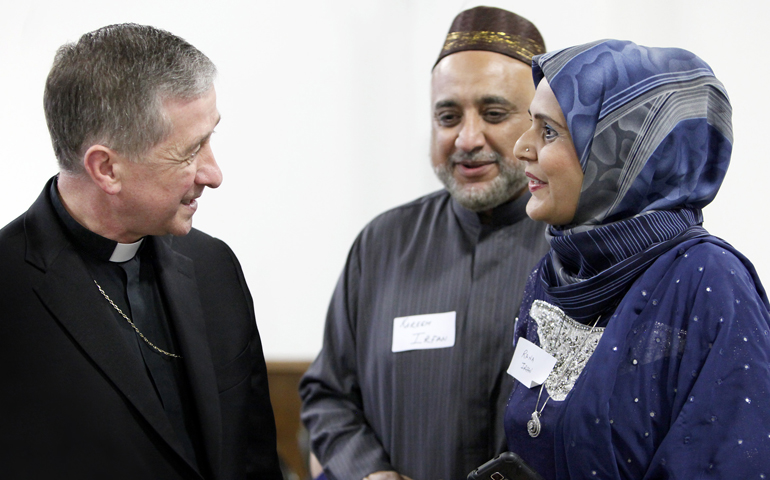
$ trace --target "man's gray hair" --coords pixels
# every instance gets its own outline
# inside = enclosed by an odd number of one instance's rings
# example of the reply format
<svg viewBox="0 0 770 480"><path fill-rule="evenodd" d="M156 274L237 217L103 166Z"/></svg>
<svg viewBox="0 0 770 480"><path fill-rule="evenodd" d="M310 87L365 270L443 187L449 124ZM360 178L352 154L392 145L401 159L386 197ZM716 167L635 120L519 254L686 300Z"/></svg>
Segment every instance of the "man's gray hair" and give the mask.
<svg viewBox="0 0 770 480"><path fill-rule="evenodd" d="M166 31L132 23L107 26L82 36L77 43L66 44L59 48L46 83L44 98L45 114L55 153L61 170L73 173L83 172L82 158L91 145L101 144L135 160L170 135L171 125L164 116L163 103L165 99L195 99L210 91L216 74L216 68L209 58L184 40Z"/></svg>

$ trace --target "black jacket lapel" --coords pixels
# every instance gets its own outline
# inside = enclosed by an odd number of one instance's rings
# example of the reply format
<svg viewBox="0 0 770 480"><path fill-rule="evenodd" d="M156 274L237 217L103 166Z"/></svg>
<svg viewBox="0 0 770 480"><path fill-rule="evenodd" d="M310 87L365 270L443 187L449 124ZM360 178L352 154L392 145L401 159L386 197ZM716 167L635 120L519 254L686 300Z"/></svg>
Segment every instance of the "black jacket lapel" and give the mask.
<svg viewBox="0 0 770 480"><path fill-rule="evenodd" d="M27 213L25 220L25 230L27 234L27 247L26 260L45 273L43 280L34 289L41 301L49 310L54 318L68 331L72 338L155 430L182 458L186 458L183 449L165 413L141 361L134 356L115 325L111 307L101 295L83 262L65 235L47 197L50 182Z"/></svg>
<svg viewBox="0 0 770 480"><path fill-rule="evenodd" d="M174 251L170 247L172 237L153 237L157 260L156 265L159 283L184 361L199 420L208 462L216 478L220 467L222 432L220 404L215 373L209 345L204 316L197 285L193 262L189 258Z"/></svg>

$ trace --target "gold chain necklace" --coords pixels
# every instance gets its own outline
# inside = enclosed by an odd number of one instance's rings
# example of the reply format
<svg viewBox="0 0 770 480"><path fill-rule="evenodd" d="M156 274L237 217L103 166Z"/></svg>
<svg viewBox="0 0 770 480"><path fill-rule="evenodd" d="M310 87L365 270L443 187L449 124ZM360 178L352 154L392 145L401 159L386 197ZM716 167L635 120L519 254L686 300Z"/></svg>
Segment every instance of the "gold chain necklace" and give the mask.
<svg viewBox="0 0 770 480"><path fill-rule="evenodd" d="M151 347L158 352L164 355L175 358L182 358L181 356L168 352L158 347L151 342L142 333L134 323L113 301L104 291L97 281L95 279L94 281L99 291L103 296L114 308L133 328L138 335Z"/></svg>

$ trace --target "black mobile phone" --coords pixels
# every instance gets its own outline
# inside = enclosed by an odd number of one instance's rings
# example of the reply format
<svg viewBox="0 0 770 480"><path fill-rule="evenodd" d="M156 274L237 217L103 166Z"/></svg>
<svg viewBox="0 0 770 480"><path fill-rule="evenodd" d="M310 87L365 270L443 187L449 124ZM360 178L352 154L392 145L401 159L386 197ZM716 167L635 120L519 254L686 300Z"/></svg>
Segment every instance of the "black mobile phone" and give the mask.
<svg viewBox="0 0 770 480"><path fill-rule="evenodd" d="M467 480L545 480L518 455L512 452L504 452L491 460L478 467L467 476Z"/></svg>

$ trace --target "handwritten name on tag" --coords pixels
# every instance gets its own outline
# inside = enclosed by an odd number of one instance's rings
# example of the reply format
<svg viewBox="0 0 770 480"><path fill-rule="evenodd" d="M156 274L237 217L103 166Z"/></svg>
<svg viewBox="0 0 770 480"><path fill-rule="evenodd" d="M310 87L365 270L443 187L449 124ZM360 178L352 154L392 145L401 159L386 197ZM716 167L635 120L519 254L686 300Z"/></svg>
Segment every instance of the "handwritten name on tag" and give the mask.
<svg viewBox="0 0 770 480"><path fill-rule="evenodd" d="M541 385L546 380L556 363L556 358L549 354L539 347L525 338L521 337L518 340L513 357L507 372L517 380L529 388Z"/></svg>
<svg viewBox="0 0 770 480"><path fill-rule="evenodd" d="M394 318L392 352L399 352L415 350L446 348L454 346L455 342L455 332L456 312L450 312L408 316Z"/></svg>

